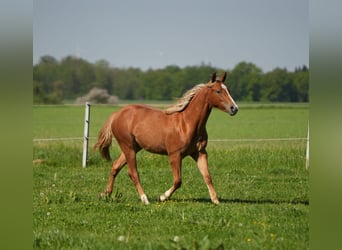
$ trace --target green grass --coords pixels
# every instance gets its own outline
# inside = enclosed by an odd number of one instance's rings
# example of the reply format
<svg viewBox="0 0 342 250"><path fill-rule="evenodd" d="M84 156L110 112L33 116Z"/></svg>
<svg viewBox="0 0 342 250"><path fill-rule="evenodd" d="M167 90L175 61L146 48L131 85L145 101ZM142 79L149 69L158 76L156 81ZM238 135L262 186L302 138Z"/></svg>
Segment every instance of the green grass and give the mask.
<svg viewBox="0 0 342 250"><path fill-rule="evenodd" d="M216 191L221 201L219 206L211 204L207 189L195 164L189 157L183 160L183 183L170 200L162 203L156 201L157 197L171 186L172 176L167 157L142 152L138 154L138 167L143 187L151 202L150 206L142 205L137 193L127 174L126 168L117 177L112 197L104 201L98 201L98 194L105 188L111 164L99 158L99 154L90 150L88 165L84 170L81 166L82 140L76 141L33 142L33 159L37 161L33 165L33 247L39 249L224 249L308 249L309 235L308 215L309 211L309 194L308 173L305 169L305 140L285 141L209 142L208 148L210 170ZM307 107L294 107L253 108L249 107L241 108L237 116L231 117L214 110L208 122L209 139L216 139L306 137L308 113ZM75 106L47 107L33 107L34 125L33 138L71 137L82 137L84 113L83 108ZM104 106L92 106L90 136L95 136L107 116L112 112L113 108ZM113 158L119 154L118 146L114 144L111 151Z"/></svg>

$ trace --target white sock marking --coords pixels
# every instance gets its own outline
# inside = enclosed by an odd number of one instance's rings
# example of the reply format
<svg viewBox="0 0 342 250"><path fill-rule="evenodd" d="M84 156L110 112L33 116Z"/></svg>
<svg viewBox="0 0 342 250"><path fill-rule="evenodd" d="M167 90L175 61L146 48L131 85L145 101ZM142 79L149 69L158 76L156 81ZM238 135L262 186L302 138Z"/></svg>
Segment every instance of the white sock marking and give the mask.
<svg viewBox="0 0 342 250"><path fill-rule="evenodd" d="M142 202L147 205L150 204L146 195L144 193L142 196L141 194L141 198L140 196Z"/></svg>
<svg viewBox="0 0 342 250"><path fill-rule="evenodd" d="M170 197L171 193L171 189L170 189L168 190L164 193L165 194L160 195L159 199L161 200L159 201L163 201Z"/></svg>

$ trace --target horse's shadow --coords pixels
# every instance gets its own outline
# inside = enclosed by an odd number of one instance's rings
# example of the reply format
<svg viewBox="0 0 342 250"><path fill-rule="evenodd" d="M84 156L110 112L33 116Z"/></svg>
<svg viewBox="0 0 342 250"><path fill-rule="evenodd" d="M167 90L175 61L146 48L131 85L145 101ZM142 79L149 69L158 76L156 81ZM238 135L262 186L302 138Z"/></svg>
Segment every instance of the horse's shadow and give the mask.
<svg viewBox="0 0 342 250"><path fill-rule="evenodd" d="M236 203L243 204L290 204L295 205L299 204L304 205L309 205L309 200L293 199L295 200L283 200L263 199L246 199L234 198L230 199L224 198L220 198L219 201L223 204L232 204ZM208 203L212 203L211 199L207 198L187 198L183 199L171 198L171 200L173 200L177 202L191 202Z"/></svg>

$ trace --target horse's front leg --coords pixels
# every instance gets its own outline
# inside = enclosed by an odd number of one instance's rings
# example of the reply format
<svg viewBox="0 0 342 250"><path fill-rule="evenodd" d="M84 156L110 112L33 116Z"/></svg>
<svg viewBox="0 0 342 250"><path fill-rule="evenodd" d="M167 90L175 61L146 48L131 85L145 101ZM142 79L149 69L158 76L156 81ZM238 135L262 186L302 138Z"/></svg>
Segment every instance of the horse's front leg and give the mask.
<svg viewBox="0 0 342 250"><path fill-rule="evenodd" d="M213 203L218 204L219 204L219 201L217 195L213 186L211 177L209 171L208 167L207 152L204 150L193 156L192 156L197 163L198 168L206 184L209 191L210 197Z"/></svg>
<svg viewBox="0 0 342 250"><path fill-rule="evenodd" d="M181 174L181 161L182 159L180 154L173 154L169 156L169 158L172 170L173 176L173 184L171 188L167 190L164 194L160 195L159 200L159 201L163 201L169 198L175 191L177 189L181 186L182 181Z"/></svg>

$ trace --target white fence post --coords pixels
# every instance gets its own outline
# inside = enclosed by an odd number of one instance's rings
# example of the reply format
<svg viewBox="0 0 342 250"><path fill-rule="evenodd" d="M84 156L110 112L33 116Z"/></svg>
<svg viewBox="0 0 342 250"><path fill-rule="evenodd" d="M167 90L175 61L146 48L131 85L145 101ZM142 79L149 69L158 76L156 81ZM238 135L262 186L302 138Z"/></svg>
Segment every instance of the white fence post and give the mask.
<svg viewBox="0 0 342 250"><path fill-rule="evenodd" d="M82 165L84 169L86 166L87 159L88 155L88 148L89 132L90 114L90 104L91 103L87 102L85 104L85 115L84 132L84 137L83 150Z"/></svg>
<svg viewBox="0 0 342 250"><path fill-rule="evenodd" d="M306 168L308 171L309 165L309 122L308 125L307 138L306 153Z"/></svg>

